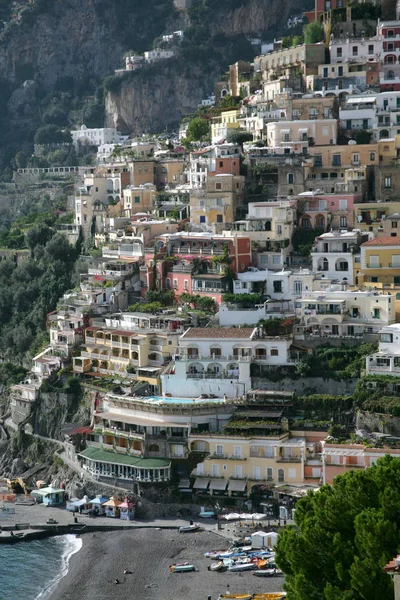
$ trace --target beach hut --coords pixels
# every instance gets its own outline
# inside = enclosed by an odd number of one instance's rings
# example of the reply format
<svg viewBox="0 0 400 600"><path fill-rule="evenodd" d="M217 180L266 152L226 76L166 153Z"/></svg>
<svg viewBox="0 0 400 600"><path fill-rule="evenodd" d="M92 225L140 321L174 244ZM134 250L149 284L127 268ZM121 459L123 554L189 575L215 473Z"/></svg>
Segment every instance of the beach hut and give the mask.
<svg viewBox="0 0 400 600"><path fill-rule="evenodd" d="M65 495L65 490L58 488L54 488L51 486L39 489L31 491L31 495L34 496L37 502L45 504L49 506L54 506L58 505L63 504Z"/></svg>
<svg viewBox="0 0 400 600"><path fill-rule="evenodd" d="M118 500L113 496L106 502L104 502L102 506L104 507L105 511L105 516L108 517L114 518L118 518L120 513L119 508L122 503L122 502Z"/></svg>
<svg viewBox="0 0 400 600"><path fill-rule="evenodd" d="M119 506L120 514L120 519L123 520L133 520L135 515L135 503L130 501L126 498L125 498L124 502Z"/></svg>
<svg viewBox="0 0 400 600"><path fill-rule="evenodd" d="M270 534L267 533L262 531L257 531L250 535L251 540L251 544L252 548L261 548L268 547L267 539Z"/></svg>
<svg viewBox="0 0 400 600"><path fill-rule="evenodd" d="M79 500L78 498L70 498L70 499L66 501L66 510L70 512L75 512L77 509L76 503L80 501Z"/></svg>
<svg viewBox="0 0 400 600"><path fill-rule="evenodd" d="M278 537L278 533L274 532L269 532L267 535L266 542L267 540L267 545L269 548L273 548L275 545L277 541Z"/></svg>
<svg viewBox="0 0 400 600"><path fill-rule="evenodd" d="M105 510L104 503L108 501L108 498L100 495L97 495L96 497L90 500L89 499L89 504L92 511L98 515L100 516L105 514Z"/></svg>

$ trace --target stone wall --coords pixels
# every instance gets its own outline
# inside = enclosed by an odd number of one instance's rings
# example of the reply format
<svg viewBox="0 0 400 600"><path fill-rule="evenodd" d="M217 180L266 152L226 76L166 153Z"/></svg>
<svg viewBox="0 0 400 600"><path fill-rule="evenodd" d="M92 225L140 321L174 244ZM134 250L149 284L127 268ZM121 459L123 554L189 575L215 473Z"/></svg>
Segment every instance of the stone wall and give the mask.
<svg viewBox="0 0 400 600"><path fill-rule="evenodd" d="M356 425L357 429L362 429L371 432L376 432L388 434L395 436L400 436L400 417L397 417L390 415L378 413L374 413L358 410L356 414Z"/></svg>
<svg viewBox="0 0 400 600"><path fill-rule="evenodd" d="M294 391L299 396L315 394L351 395L354 391L357 383L357 379L336 380L330 379L326 379L319 377L301 377L298 379L291 379L287 378L277 382L273 382L264 378L252 377L252 384L253 388L275 391Z"/></svg>

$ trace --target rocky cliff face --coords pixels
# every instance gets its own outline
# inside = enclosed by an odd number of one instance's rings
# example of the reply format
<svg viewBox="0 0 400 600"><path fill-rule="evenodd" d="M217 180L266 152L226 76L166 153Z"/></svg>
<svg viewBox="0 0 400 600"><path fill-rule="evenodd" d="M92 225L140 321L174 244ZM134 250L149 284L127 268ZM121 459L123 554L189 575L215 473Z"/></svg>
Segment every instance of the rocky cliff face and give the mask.
<svg viewBox="0 0 400 600"><path fill-rule="evenodd" d="M165 61L155 68L138 72L122 83L120 91L106 95L106 104L107 126L115 127L122 132L138 134L146 131L153 132L161 132L167 127L175 126L184 115L190 113L202 99L212 92L218 71L215 65L207 74L198 66L186 71L182 70L183 65L178 61Z"/></svg>

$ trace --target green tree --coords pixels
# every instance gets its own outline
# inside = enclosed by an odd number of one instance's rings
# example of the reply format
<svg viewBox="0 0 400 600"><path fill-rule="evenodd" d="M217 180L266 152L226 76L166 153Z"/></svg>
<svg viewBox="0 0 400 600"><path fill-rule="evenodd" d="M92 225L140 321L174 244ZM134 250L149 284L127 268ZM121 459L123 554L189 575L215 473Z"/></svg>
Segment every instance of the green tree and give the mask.
<svg viewBox="0 0 400 600"><path fill-rule="evenodd" d="M246 142L254 140L253 139L253 135L250 133L246 131L234 130L232 130L228 132L227 137L227 141L231 143L238 144L241 146Z"/></svg>
<svg viewBox="0 0 400 600"><path fill-rule="evenodd" d="M383 570L383 566L397 554L399 548L400 528L400 460L387 455L370 468L359 471L351 471L335 478L332 486L324 484L318 492L310 493L296 504L295 527L288 527L280 534L276 548L276 562L286 575L285 587L289 600L377 600L393 600L393 584L390 578Z"/></svg>
<svg viewBox="0 0 400 600"><path fill-rule="evenodd" d="M320 22L316 21L305 25L303 29L304 41L305 44L314 44L323 41L325 36L323 27Z"/></svg>
<svg viewBox="0 0 400 600"><path fill-rule="evenodd" d="M366 130L360 130L356 132L356 140L357 144L369 144L371 140L372 134L372 133Z"/></svg>
<svg viewBox="0 0 400 600"><path fill-rule="evenodd" d="M210 126L209 121L203 118L199 117L194 117L190 122L188 127L187 134L187 138L191 141L198 141L210 135Z"/></svg>
<svg viewBox="0 0 400 600"><path fill-rule="evenodd" d="M34 142L37 144L65 143L70 143L72 140L70 133L62 130L54 124L48 124L40 127L37 130L34 137Z"/></svg>
<svg viewBox="0 0 400 600"><path fill-rule="evenodd" d="M27 167L27 158L26 154L22 151L19 151L15 156L15 162L16 166L18 169L22 169Z"/></svg>
<svg viewBox="0 0 400 600"><path fill-rule="evenodd" d="M2 175L2 181L9 183L12 181L13 177L13 172L11 168L9 167L7 167L3 170Z"/></svg>

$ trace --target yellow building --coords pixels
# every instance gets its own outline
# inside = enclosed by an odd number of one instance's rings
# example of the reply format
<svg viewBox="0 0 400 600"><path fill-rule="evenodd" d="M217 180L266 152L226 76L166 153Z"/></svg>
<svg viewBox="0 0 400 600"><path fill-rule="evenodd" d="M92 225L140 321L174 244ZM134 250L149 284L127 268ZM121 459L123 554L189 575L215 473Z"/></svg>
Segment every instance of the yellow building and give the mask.
<svg viewBox="0 0 400 600"><path fill-rule="evenodd" d="M156 196L156 185L150 184L143 184L139 186L130 186L123 191L123 197L122 216L129 217L139 212L151 212L155 206Z"/></svg>
<svg viewBox="0 0 400 600"><path fill-rule="evenodd" d="M156 166L156 159L150 160L136 160L130 163L129 162L129 167L131 180L131 184L137 187L147 183L155 184Z"/></svg>
<svg viewBox="0 0 400 600"><path fill-rule="evenodd" d="M212 143L216 143L222 140L226 140L229 130L235 130L240 128L240 124L238 120L240 112L239 108L230 108L232 109L223 110L219 116L212 119L211 126L211 133Z"/></svg>
<svg viewBox="0 0 400 600"><path fill-rule="evenodd" d="M355 265L355 273L358 280L358 284L362 285L366 282L388 284L400 284L400 237L380 237L366 242L361 245L361 259L360 263Z"/></svg>
<svg viewBox="0 0 400 600"><path fill-rule="evenodd" d="M393 138L380 140L377 142L379 151L380 163L383 164L390 164L394 160L398 158L400 150L400 135L397 135Z"/></svg>
<svg viewBox="0 0 400 600"><path fill-rule="evenodd" d="M356 227L362 231L373 232L375 236L386 237L397 237L397 231L400 236L400 206L398 201L394 200L385 202L370 202L354 203L353 207L354 213L354 223ZM398 220L394 217L398 216Z"/></svg>
<svg viewBox="0 0 400 600"><path fill-rule="evenodd" d="M190 193L190 207L191 221L195 223L204 223L210 225L221 223L232 223L236 218L237 208L242 204L244 189L244 177L239 175L223 174L212 176L207 176L206 190L195 190Z"/></svg>

